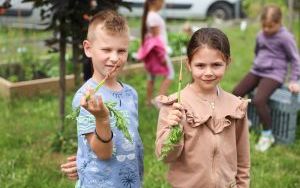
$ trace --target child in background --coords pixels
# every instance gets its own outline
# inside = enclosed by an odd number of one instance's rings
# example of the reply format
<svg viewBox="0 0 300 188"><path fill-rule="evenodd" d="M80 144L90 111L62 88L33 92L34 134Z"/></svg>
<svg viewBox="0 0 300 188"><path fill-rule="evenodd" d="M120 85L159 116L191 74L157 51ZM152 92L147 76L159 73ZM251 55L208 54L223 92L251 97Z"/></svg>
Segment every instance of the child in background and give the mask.
<svg viewBox="0 0 300 188"><path fill-rule="evenodd" d="M167 33L165 23L163 19L158 13L162 8L165 0L146 0L145 2L143 16L142 20L141 39L141 47L138 53L138 59L143 60L145 64L146 71L148 72L147 91L146 102L146 106L152 104L156 106L155 100L152 99L154 90L154 85L156 76L159 75L165 77L160 86L159 93L161 95L165 95L174 77L174 71L172 63L167 53L168 42L167 39Z"/></svg>
<svg viewBox="0 0 300 188"><path fill-rule="evenodd" d="M183 136L180 142L174 146L174 147L163 161L169 164L168 180L172 187L180 188L195 187L234 187L245 188L249 187L250 163L250 154L248 133L247 118L246 114L248 101L237 97L223 90L219 87L219 83L226 71L230 62L230 45L227 36L219 30L214 28L202 28L195 32L189 42L187 49L188 62L187 67L191 74L192 78L192 82L185 87L181 92L180 104L175 94L170 96L158 96L157 100L161 105L158 121L158 125L156 139L156 153L159 158L161 156L162 148L170 132L171 127L179 124L183 132Z"/></svg>
<svg viewBox="0 0 300 188"><path fill-rule="evenodd" d="M141 139L138 130L138 100L136 91L130 86L121 82L117 78L124 65L127 60L128 55L129 35L129 29L125 19L113 11L101 11L92 18L89 24L87 38L83 43L84 50L87 57L91 58L94 71L92 78L87 81L75 94L72 105L74 109L81 104L80 114L77 118L78 149L76 158L78 175L79 179L76 186L85 188L110 187L142 187L143 165L143 148ZM107 108L104 104L105 101L117 102L116 108L125 114L129 132L133 141L132 143L125 138L122 132L117 129L115 117L111 117ZM94 89L108 74L109 76L104 85L96 93ZM117 66L116 72L110 73ZM76 169L73 165L72 169L76 172ZM69 161L76 160L71 158ZM76 174L72 178L76 178ZM89 99L86 97L90 95Z"/></svg>
<svg viewBox="0 0 300 188"><path fill-rule="evenodd" d="M262 31L259 32L256 39L255 54L254 63L250 71L235 88L233 92L234 95L242 97L249 93L256 88L256 92L253 101L263 126L262 132L258 142L255 147L256 150L263 152L267 150L275 141L272 132L272 121L269 107L267 103L272 93L284 83L289 63L291 64L291 72L288 87L291 92L299 92L299 86L297 82L300 72L299 66L300 60L295 40L293 36L286 28L282 26L282 14L280 8L275 5L269 5L263 8L261 17Z"/></svg>
<svg viewBox="0 0 300 188"><path fill-rule="evenodd" d="M188 22L185 22L182 28L183 34L184 32L187 36L191 37L194 31L195 31L191 25L190 22L186 21ZM196 29L197 30L200 28Z"/></svg>

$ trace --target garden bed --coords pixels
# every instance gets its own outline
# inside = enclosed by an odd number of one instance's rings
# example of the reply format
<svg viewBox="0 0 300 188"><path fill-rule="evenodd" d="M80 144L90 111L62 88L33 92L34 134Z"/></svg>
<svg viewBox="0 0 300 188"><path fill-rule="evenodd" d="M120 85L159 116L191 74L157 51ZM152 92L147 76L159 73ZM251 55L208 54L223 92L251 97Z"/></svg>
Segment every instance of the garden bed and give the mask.
<svg viewBox="0 0 300 188"><path fill-rule="evenodd" d="M29 57L22 60L24 61L18 61L21 63L4 63L0 64L0 94L3 98L24 97L29 97L41 94L48 93L59 93L59 79L58 77L59 73L58 66L52 62L57 62L57 60L52 58L43 60L35 61L29 61L31 56L27 55ZM66 85L66 89L70 89L74 88L74 76L70 74L69 68L67 68Z"/></svg>
<svg viewBox="0 0 300 188"><path fill-rule="evenodd" d="M51 93L59 93L59 79L58 77L50 78L45 78L27 81L16 82L12 82L0 77L0 96L4 97L5 98L20 97L20 96L25 97L30 97L35 96L40 94ZM66 78L66 89L69 90L74 88L74 75L67 75Z"/></svg>
<svg viewBox="0 0 300 188"><path fill-rule="evenodd" d="M13 82L6 79L2 77L0 77L0 95L1 97L10 99L14 97L30 97L48 93L57 94L59 93L59 79L58 77L48 78L44 78L26 81ZM144 68L144 64L142 63L135 63L133 64L129 64L125 66L123 71L122 74L126 75L139 72L145 71ZM66 90L69 91L75 88L74 80L74 75L68 75L65 77L66 81ZM176 57L172 58L173 63L180 62L181 58L182 57Z"/></svg>

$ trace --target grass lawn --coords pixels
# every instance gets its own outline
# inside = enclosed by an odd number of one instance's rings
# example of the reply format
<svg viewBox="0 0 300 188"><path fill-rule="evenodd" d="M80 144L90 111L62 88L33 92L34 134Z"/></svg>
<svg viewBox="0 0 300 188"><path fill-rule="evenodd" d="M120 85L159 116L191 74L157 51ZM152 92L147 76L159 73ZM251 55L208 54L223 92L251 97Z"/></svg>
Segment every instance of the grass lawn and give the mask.
<svg viewBox="0 0 300 188"><path fill-rule="evenodd" d="M74 187L74 182L70 182L60 173L59 168L60 163L70 154L75 152L75 150L70 150L65 153L56 153L51 150L51 141L58 127L58 97L54 96L44 96L33 99L17 99L11 102L0 99L0 113L1 111L0 126L0 188L59 188ZM257 153L253 148L257 135L251 133L251 160L252 164L251 173L251 187L256 188L295 188L300 187L300 132L298 128L296 143L287 146L279 145L275 146L265 153ZM145 147L145 178L144 187L148 188L169 187L165 180L165 175L167 168L163 163L157 161L154 155L154 146L156 127L156 119L158 112L154 109L149 109L144 106L146 76L141 74L135 74L122 79L136 88L139 94L140 133ZM229 36L232 47L232 57L233 61L221 85L226 91L231 91L234 86L244 75L248 71L252 61L255 35L258 29L258 25L253 25L244 33L240 32L238 27L232 27L224 30ZM76 133L76 128L74 122L68 122L67 129ZM67 100L67 111L70 112L70 105L73 93L69 93ZM171 88L171 92L177 91L175 81ZM189 81L189 76L185 76L185 81Z"/></svg>

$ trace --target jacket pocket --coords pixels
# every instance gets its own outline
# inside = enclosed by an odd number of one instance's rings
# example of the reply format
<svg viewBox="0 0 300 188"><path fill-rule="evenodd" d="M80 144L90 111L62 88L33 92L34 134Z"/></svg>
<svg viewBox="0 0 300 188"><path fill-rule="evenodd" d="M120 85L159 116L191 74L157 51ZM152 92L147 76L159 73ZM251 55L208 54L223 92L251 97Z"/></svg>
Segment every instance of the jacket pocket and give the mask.
<svg viewBox="0 0 300 188"><path fill-rule="evenodd" d="M271 60L264 60L256 59L254 62L254 69L257 70L261 71L264 70L272 70L274 68L273 63L273 61Z"/></svg>

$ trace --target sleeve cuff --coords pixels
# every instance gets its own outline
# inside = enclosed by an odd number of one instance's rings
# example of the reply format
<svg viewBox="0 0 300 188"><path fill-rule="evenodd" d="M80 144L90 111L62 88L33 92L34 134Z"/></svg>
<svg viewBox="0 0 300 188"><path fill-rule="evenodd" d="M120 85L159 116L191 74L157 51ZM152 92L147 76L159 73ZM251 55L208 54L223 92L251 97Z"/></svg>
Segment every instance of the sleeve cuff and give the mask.
<svg viewBox="0 0 300 188"><path fill-rule="evenodd" d="M80 135L89 133L93 133L96 127L95 122L95 117L92 115L90 115L84 116L81 115L77 117L77 134Z"/></svg>

